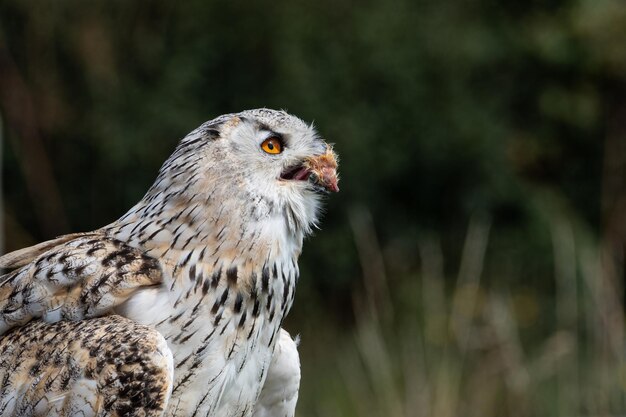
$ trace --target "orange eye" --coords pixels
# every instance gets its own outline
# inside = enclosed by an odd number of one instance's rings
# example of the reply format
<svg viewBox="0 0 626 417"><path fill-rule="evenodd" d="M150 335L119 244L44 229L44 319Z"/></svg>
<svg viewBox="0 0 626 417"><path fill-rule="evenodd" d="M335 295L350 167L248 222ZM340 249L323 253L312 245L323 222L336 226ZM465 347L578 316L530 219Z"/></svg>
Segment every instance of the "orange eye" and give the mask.
<svg viewBox="0 0 626 417"><path fill-rule="evenodd" d="M279 139L275 137L271 137L262 142L261 147L266 153L271 154L278 154L282 152L282 145Z"/></svg>

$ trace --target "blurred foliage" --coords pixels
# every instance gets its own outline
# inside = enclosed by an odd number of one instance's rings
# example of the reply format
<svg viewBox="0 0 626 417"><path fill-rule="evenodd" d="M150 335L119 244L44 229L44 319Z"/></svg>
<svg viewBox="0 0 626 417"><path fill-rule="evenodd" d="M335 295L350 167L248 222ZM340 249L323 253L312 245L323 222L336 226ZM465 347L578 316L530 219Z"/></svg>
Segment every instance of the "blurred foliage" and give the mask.
<svg viewBox="0 0 626 417"><path fill-rule="evenodd" d="M492 375L475 373L484 352L463 342L457 350L448 348L450 320L466 311L454 304L467 287L459 282L472 221L489 226L478 281L471 283L469 297L477 306L460 326L471 331L501 329L492 321L502 311L516 327L521 351L544 359L553 344L570 346L593 339L581 323L596 322L583 309L559 314L559 298L575 287L582 304L590 291L583 279L593 263L588 252L564 249L575 242L589 248L602 266L597 279L616 300L601 328L622 344L626 174L626 6L622 0L544 0L497 2L493 0L279 1L80 1L0 0L0 110L4 119L3 194L7 251L71 231L89 230L115 220L141 197L177 141L200 123L218 115L258 107L283 108L315 124L323 136L335 144L341 159L341 193L329 199L323 229L305 245L298 297L287 327L302 334L304 376L300 415L531 415L624 412L624 361L592 344L580 344L578 353L560 365L565 370L580 362L601 370L591 358L600 358L610 381L621 371L622 386L612 385L618 396L590 408L584 394L565 409L564 400L549 402L551 386L558 393L567 378L557 371L540 399L519 394L515 383L500 389ZM356 407L338 386L358 388L392 404L388 391L354 385L358 365L337 358L359 358L351 349L376 344L379 336L391 343L377 352L396 352L398 361L420 354L411 343L421 340L437 359L445 358L437 382L424 369L430 361L402 364L390 358L389 368L414 366L434 385L458 374L464 381L453 398L422 391L438 407L448 402L450 409ZM439 311L429 310L423 291L438 280L442 284ZM441 253L441 268L432 281L426 269L432 254ZM486 402L472 412L455 406L479 397ZM466 384L477 384L493 397L480 397ZM558 277L564 274L574 280L561 289ZM572 236L560 234L564 223ZM337 359L348 365L336 370Z"/></svg>

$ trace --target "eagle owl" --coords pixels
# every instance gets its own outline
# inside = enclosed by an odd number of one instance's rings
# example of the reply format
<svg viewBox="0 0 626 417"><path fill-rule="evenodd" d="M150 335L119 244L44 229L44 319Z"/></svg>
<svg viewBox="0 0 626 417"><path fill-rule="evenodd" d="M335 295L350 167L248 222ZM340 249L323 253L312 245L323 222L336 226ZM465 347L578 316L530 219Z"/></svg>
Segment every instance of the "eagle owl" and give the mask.
<svg viewBox="0 0 626 417"><path fill-rule="evenodd" d="M300 377L299 361L295 343L280 325L293 303L303 239L317 223L322 194L338 191L337 158L331 147L319 137L313 127L282 111L259 109L217 117L188 134L161 168L155 182L142 199L117 221L92 232L67 235L0 257L0 268L11 271L0 278L0 416L230 416L281 417L294 415Z"/></svg>

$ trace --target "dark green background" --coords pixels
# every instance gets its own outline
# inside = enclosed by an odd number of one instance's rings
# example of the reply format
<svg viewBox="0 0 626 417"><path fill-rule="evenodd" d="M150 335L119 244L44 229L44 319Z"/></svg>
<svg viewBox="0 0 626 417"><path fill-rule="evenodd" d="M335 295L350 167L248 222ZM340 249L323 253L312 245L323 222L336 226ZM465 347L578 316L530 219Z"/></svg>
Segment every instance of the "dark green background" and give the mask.
<svg viewBox="0 0 626 417"><path fill-rule="evenodd" d="M66 232L90 230L115 220L142 196L178 140L199 124L218 115L258 107L283 108L314 124L340 155L341 192L330 197L321 230L306 243L301 262L302 278L287 329L302 334L303 383L299 414L312 415L581 415L625 412L623 281L626 202L626 4L619 0L575 0L315 1L72 1L0 0L0 112L3 122L2 161L5 250L13 250Z"/></svg>

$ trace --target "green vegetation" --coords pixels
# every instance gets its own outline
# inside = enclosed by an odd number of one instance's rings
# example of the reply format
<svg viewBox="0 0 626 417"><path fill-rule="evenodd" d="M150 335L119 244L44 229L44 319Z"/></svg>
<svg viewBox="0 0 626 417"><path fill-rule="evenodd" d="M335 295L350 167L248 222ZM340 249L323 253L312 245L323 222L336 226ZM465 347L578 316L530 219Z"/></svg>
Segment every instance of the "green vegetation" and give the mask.
<svg viewBox="0 0 626 417"><path fill-rule="evenodd" d="M286 328L302 336L303 377L299 416L579 416L626 414L624 295L626 219L626 5L622 0L469 1L465 0L320 1L277 0L270 3L234 1L0 0L0 112L3 123L2 165L5 250L12 250L68 231L89 230L114 220L140 198L179 139L198 124L219 114L257 107L284 108L310 122L335 146L341 158L341 192L330 199L322 230L305 245L299 291Z"/></svg>

